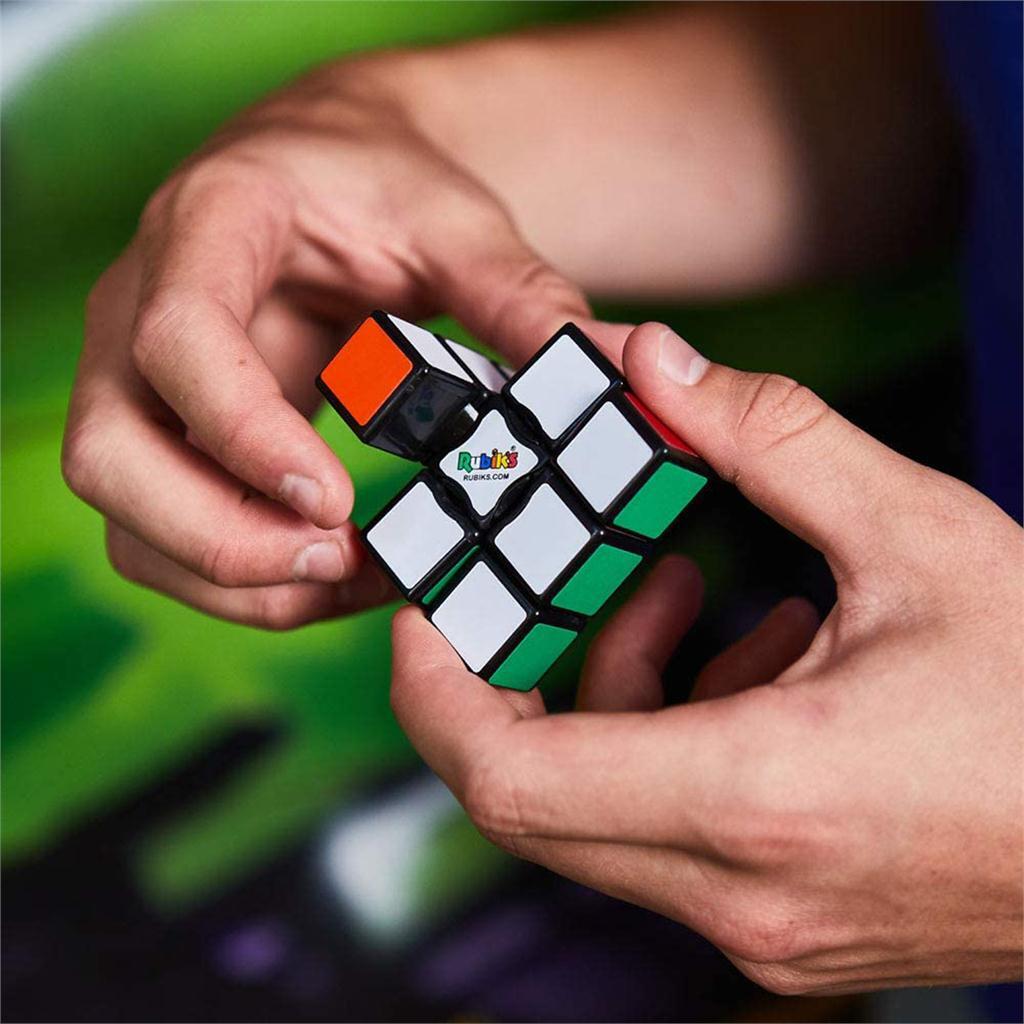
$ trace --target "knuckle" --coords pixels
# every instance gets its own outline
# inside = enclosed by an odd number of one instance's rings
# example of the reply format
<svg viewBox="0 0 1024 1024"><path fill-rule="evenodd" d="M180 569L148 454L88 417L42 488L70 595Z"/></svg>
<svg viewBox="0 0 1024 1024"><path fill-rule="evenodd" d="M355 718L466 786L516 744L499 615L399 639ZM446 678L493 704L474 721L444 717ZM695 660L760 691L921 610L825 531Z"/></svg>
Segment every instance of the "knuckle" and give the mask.
<svg viewBox="0 0 1024 1024"><path fill-rule="evenodd" d="M789 781L779 788L777 779L769 791L767 784L746 799L737 801L735 811L723 816L712 842L718 853L731 862L761 871L780 871L811 863L832 851L837 840L834 834L836 827L830 816L811 805L812 801L801 801L779 792L780 788L790 789Z"/></svg>
<svg viewBox="0 0 1024 1024"><path fill-rule="evenodd" d="M813 953L820 944L813 930L799 914L793 912L785 900L777 892L765 890L751 895L733 897L725 901L719 912L717 921L709 933L709 938L727 955L748 965L777 969L789 962Z"/></svg>
<svg viewBox="0 0 1024 1024"><path fill-rule="evenodd" d="M507 288L500 294L486 315L490 337L499 338L508 332L508 326L513 319L522 320L524 309L536 309L540 318L536 325L539 330L546 330L550 310L575 311L584 315L587 310L586 300L578 288L539 257L531 254L522 262L509 279Z"/></svg>
<svg viewBox="0 0 1024 1024"><path fill-rule="evenodd" d="M243 140L226 145L197 163L181 178L175 189L173 202L176 207L187 209L194 203L205 203L212 199L234 195L243 196L252 203L276 205L289 203L289 193L282 178L266 160L257 155L256 149Z"/></svg>
<svg viewBox="0 0 1024 1024"><path fill-rule="evenodd" d="M830 703L819 701L817 694L800 692L795 688L782 689L765 687L763 693L753 695L730 743L734 768L732 798L708 836L709 845L726 861L764 872L791 869L833 857L851 839L837 800L827 780L811 777L806 759L793 756L793 750L827 728L834 717ZM764 735L760 732L745 733L744 726L756 721L769 724L776 738L772 743L755 746L749 735Z"/></svg>
<svg viewBox="0 0 1024 1024"><path fill-rule="evenodd" d="M108 560L117 574L129 582L138 584L143 582L137 559L133 557L130 544L122 531L114 528L108 522L106 532L106 549Z"/></svg>
<svg viewBox="0 0 1024 1024"><path fill-rule="evenodd" d="M480 835L488 842L507 853L521 859L529 859L524 853L519 840L512 834L501 832L496 832L482 827L478 824L474 823Z"/></svg>
<svg viewBox="0 0 1024 1024"><path fill-rule="evenodd" d="M61 471L67 486L77 497L90 504L94 504L103 471L103 466L108 456L107 443L96 421L87 414L77 425L69 429L63 442L61 454Z"/></svg>
<svg viewBox="0 0 1024 1024"><path fill-rule="evenodd" d="M199 555L196 570L200 576L217 586L231 588L245 585L249 582L246 578L240 550L236 544L227 538L218 538L204 543Z"/></svg>
<svg viewBox="0 0 1024 1024"><path fill-rule="evenodd" d="M177 176L173 176L158 187L150 196L142 208L138 221L138 234L143 238L154 235L158 232L166 217L166 210L173 200L173 196L177 186Z"/></svg>
<svg viewBox="0 0 1024 1024"><path fill-rule="evenodd" d="M307 617L294 592L287 586L269 586L261 590L258 598L254 625L272 631L287 631L302 625L307 621Z"/></svg>
<svg viewBox="0 0 1024 1024"><path fill-rule="evenodd" d="M134 364L139 373L148 379L164 363L191 316L191 307L185 296L179 295L175 289L167 288L158 291L143 302L138 311L132 333L131 350Z"/></svg>
<svg viewBox="0 0 1024 1024"><path fill-rule="evenodd" d="M736 439L742 449L762 452L815 428L829 412L827 404L807 387L787 377L776 374L765 374L745 382L740 402L740 413L735 431Z"/></svg>
<svg viewBox="0 0 1024 1024"><path fill-rule="evenodd" d="M522 832L521 800L508 763L497 757L488 756L477 761L468 772L464 789L463 804L469 816L478 830L490 841L507 849L515 835Z"/></svg>
<svg viewBox="0 0 1024 1024"><path fill-rule="evenodd" d="M289 218L293 210L294 198L286 177L275 164L273 156L268 159L250 135L227 143L188 164L163 184L149 199L140 218L140 235L157 246L171 232L178 230L188 231L211 212L231 204L253 232L260 230L269 214L276 225L278 216Z"/></svg>
<svg viewBox="0 0 1024 1024"><path fill-rule="evenodd" d="M806 995L816 988L814 981L801 970L785 965L748 962L739 957L735 962L742 972L757 985L774 994L782 996L793 996Z"/></svg>

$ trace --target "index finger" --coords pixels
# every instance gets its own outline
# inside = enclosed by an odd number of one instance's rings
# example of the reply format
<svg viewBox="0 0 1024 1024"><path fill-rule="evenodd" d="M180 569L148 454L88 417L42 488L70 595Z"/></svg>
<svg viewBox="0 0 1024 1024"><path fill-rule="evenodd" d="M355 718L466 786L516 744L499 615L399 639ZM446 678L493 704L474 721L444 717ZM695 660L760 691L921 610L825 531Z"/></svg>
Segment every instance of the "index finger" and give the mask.
<svg viewBox="0 0 1024 1024"><path fill-rule="evenodd" d="M231 473L271 497L281 499L317 526L331 528L341 525L351 512L353 492L347 472L302 414L283 397L279 384L246 333L257 305L277 277L291 230L291 199L285 190L262 171L231 169L231 173L196 170L144 217L140 243L145 269L131 345L138 370L191 430L206 451Z"/></svg>

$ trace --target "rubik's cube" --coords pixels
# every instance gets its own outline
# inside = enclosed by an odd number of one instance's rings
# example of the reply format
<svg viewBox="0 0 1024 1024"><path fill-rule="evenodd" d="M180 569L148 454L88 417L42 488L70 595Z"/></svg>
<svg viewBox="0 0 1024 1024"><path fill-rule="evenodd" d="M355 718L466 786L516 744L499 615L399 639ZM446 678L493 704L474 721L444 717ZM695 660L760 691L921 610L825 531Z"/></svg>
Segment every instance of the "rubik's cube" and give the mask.
<svg viewBox="0 0 1024 1024"><path fill-rule="evenodd" d="M379 310L359 326L316 380L322 393L362 441L425 466L362 530L366 546L408 600L418 603L472 671L497 686L530 690L631 572L649 555L655 542L704 486L710 473L693 451L636 399L617 370L573 323L566 324L515 375L473 350Z"/></svg>

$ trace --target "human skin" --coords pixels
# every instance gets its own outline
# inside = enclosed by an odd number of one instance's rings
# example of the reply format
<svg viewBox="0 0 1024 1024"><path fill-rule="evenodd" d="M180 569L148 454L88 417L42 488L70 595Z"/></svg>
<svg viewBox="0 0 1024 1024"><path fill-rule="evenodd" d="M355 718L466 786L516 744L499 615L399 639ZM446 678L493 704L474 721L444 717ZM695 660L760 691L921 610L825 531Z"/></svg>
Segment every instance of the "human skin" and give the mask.
<svg viewBox="0 0 1024 1024"><path fill-rule="evenodd" d="M1019 978L1022 952L1022 747L1024 660L1022 653L1024 531L987 499L964 483L905 459L853 426L792 380L712 365L662 325L643 325L630 335L623 355L629 382L648 406L697 448L717 472L756 505L823 553L835 577L838 601L820 627L810 605L794 598L776 608L756 630L705 667L689 704L663 708L661 670L700 609L701 580L694 564L677 556L663 561L593 643L583 671L576 712L547 715L539 692L521 694L482 685L416 608L406 606L394 618L392 703L397 717L421 754L457 795L482 833L506 849L600 890L675 918L707 936L756 982L779 993L839 993L909 985L974 983Z"/></svg>
<svg viewBox="0 0 1024 1024"><path fill-rule="evenodd" d="M918 6L686 6L650 7L617 19L436 49L389 52L328 65L244 112L179 167L146 205L136 237L94 288L87 307L85 342L68 418L62 465L70 488L104 514L110 559L121 574L220 617L280 629L366 607L392 596L384 577L367 561L350 522L353 483L307 420L320 403L312 382L346 331L375 306L415 319L447 311L517 364L564 322L576 319L616 356L618 333L590 320L584 293L681 297L750 291L897 259L940 217L951 162L951 131Z"/></svg>
<svg viewBox="0 0 1024 1024"><path fill-rule="evenodd" d="M391 595L381 575L366 561L351 524L352 482L306 420L319 402L311 382L344 332L374 306L416 319L447 311L516 364L568 318L578 321L617 359L627 330L591 320L584 294L688 297L743 293L902 259L926 225L946 225L953 139L918 6L700 6L646 10L622 20L426 51L388 53L326 67L242 114L172 175L145 208L137 235L89 296L85 344L70 408L62 466L72 489L104 514L111 560L121 574L217 616L279 629L369 606ZM545 716L538 695L502 695L468 674L444 640L411 608L396 617L394 707L405 728L488 834L524 857L689 923L721 946L749 975L776 991L844 991L897 984L1003 979L1020 963L1020 530L972 489L900 458L785 381L746 375L680 358L685 385L658 370L661 329L644 328L625 347L625 369L641 397L754 502L825 552L836 574L840 601L819 630L806 603L790 600L700 676L697 704L660 710L660 669L698 608L699 578L686 561L665 561L590 651L577 714Z"/></svg>

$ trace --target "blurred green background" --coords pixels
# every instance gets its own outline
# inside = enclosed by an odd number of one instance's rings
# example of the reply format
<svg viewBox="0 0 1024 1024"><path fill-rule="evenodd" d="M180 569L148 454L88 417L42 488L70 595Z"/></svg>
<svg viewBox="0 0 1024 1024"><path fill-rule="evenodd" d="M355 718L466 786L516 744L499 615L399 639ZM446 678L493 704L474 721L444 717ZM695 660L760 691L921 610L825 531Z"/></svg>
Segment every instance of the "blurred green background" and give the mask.
<svg viewBox="0 0 1024 1024"><path fill-rule="evenodd" d="M279 636L220 623L119 580L106 563L99 517L69 494L58 472L61 430L81 337L83 302L92 283L130 237L144 200L171 168L239 107L324 59L372 47L465 37L535 22L595 16L588 3L155 3L128 9L58 55L3 98L2 243L3 853L7 866L31 863L115 803L149 787L241 725L265 726L275 738L217 786L152 824L131 850L131 870L147 907L171 916L208 901L316 830L323 821L381 782L414 770L417 760L393 721L388 705L388 609ZM840 405L908 372L955 342L956 307L948 261L940 254L934 261L888 281L860 282L725 307L659 309L602 307L609 316L668 318L719 360L794 374ZM505 869L505 858L481 842L455 809L447 809L417 854L410 921L457 901ZM351 469L359 491L357 520L366 520L411 469L355 444L330 414L319 425ZM712 603L727 593L737 570L723 526L707 519L691 524L678 540L709 573ZM578 651L556 671L571 682ZM441 870L456 856L459 872Z"/></svg>

